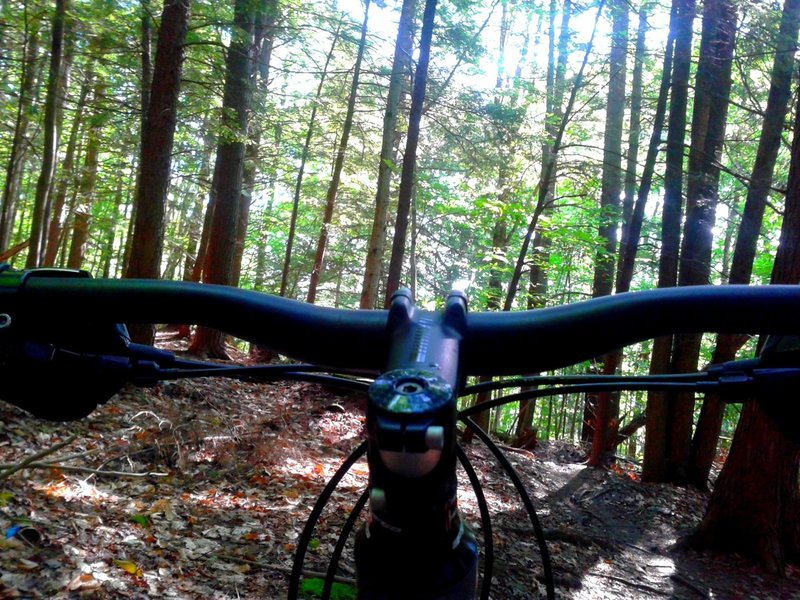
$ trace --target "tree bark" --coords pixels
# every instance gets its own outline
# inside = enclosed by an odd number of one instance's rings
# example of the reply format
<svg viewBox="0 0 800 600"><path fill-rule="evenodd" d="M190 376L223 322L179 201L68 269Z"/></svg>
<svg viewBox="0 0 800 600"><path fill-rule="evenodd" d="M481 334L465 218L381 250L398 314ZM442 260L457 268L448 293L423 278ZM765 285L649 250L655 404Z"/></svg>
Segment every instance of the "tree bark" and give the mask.
<svg viewBox="0 0 800 600"><path fill-rule="evenodd" d="M26 155L28 150L27 135L30 120L34 86L37 78L36 65L39 43L38 23L34 23L32 32L28 30L29 25L26 7L25 20L25 44L23 52L22 69L20 77L20 87L14 133L7 165L2 200L0 204L0 250L5 249L11 242L11 234L14 223L21 179Z"/></svg>
<svg viewBox="0 0 800 600"><path fill-rule="evenodd" d="M777 38L769 94L756 156L750 178L750 183L736 241L728 282L732 284L749 284L765 207L772 183L774 168L781 141L781 136L791 93L791 83L796 42L800 25L800 0L786 0L783 9L780 27ZM689 483L703 489L707 488L709 476L715 455L724 412L724 403L718 395L707 394L703 403L692 445L688 474ZM734 360L742 341L740 336L728 334L719 334L712 361L716 364Z"/></svg>
<svg viewBox="0 0 800 600"><path fill-rule="evenodd" d="M31 221L30 240L26 262L26 268L34 268L40 266L44 250L45 228L48 218L46 211L51 190L57 150L57 126L58 94L60 88L64 34L64 25L67 6L67 0L56 0L51 31L51 49L45 105L45 113L43 130L44 138L41 169L37 183Z"/></svg>
<svg viewBox="0 0 800 600"><path fill-rule="evenodd" d="M420 131L420 123L425 99L431 46L437 0L426 0L419 49L419 54L412 93L409 120L398 199L398 207L395 222L392 250L387 279L384 307L388 308L393 294L400 286L404 259L410 207L415 182L416 154Z"/></svg>
<svg viewBox="0 0 800 600"><path fill-rule="evenodd" d="M411 28L416 0L403 0L395 46L391 75L384 115L381 149L376 186L375 211L368 247L360 303L360 309L374 309L377 300L386 236L391 180L397 157L395 142L397 135L397 123L400 100L406 78L410 78L413 37Z"/></svg>
<svg viewBox="0 0 800 600"><path fill-rule="evenodd" d="M627 4L620 0L614 0L609 4L612 20L611 45L609 57L609 81L607 98L601 190L599 235L603 246L596 251L592 294L594 298L610 295L613 289L617 247L617 233L620 217L620 198L623 188L622 151L622 136L625 108L626 76L626 61L629 21ZM612 394L600 393L597 397L592 444L588 465L600 468L611 441L610 432L610 422L614 415ZM603 360L604 374L614 374L618 361L618 353L612 353Z"/></svg>
<svg viewBox="0 0 800 600"><path fill-rule="evenodd" d="M278 17L278 0L266 0L257 11L254 32L253 55L251 70L253 93L251 101L257 114L264 111L269 79L270 66L275 34L276 21ZM240 281L242 264L252 203L255 191L262 132L262 128L259 124L251 125L249 141L245 150L246 155L243 175L242 192L237 230L236 253L234 262L236 269L232 283L238 287Z"/></svg>
<svg viewBox="0 0 800 600"><path fill-rule="evenodd" d="M692 28L695 15L695 0L673 0L673 18L670 23L670 31L674 30L675 41L666 151L666 160L664 182L664 202L662 211L661 248L659 263L658 287L674 287L677 283L681 220L682 216L682 189L684 150L689 79L691 62ZM664 481L669 479L667 461L669 441L670 408L662 392L650 392L648 396L646 412L647 419L642 479L652 481ZM649 371L654 374L667 372L669 368L672 342L671 336L655 338Z"/></svg>
<svg viewBox="0 0 800 600"><path fill-rule="evenodd" d="M234 7L234 20L231 41L226 60L226 75L222 109L223 131L218 146L212 188L215 201L203 281L207 283L230 285L237 268L234 263L236 252L236 236L241 196L246 141L248 132L248 114L251 97L249 58L254 32L255 11L253 3L248 0L236 0ZM189 349L192 354L228 358L224 345L224 336L221 332L199 326Z"/></svg>
<svg viewBox="0 0 800 600"><path fill-rule="evenodd" d="M89 214L79 210L74 217L73 230L66 267L70 269L80 269L83 265L85 246L88 239L90 222L91 218Z"/></svg>
<svg viewBox="0 0 800 600"><path fill-rule="evenodd" d="M731 85L731 68L736 32L736 9L729 0L706 0L704 6L703 31L696 79L692 126L692 140L689 158L686 217L681 247L679 286L708 284L711 270L711 257L716 206L718 199L719 165L724 138ZM667 395L671 411L668 459L669 479L676 483L687 483L694 411L694 392ZM675 335L673 345L672 372L683 373L697 371L702 335Z"/></svg>
<svg viewBox="0 0 800 600"><path fill-rule="evenodd" d="M166 199L169 183L173 139L177 120L177 101L179 96L184 44L190 9L189 0L168 0L164 7L158 37L153 80L140 150L136 203L137 207L130 258L126 271L126 278L158 278L160 274L165 222Z"/></svg>
<svg viewBox="0 0 800 600"><path fill-rule="evenodd" d="M365 49L370 1L365 0L365 9L360 38L356 59L353 69L353 75L345 119L340 140L331 181L326 194L326 203L316 251L314 263L310 279L307 302L314 304L316 298L317 288L324 265L330 228L346 152L353 121L358 91L361 63Z"/></svg>
<svg viewBox="0 0 800 600"><path fill-rule="evenodd" d="M177 106L180 89L184 42L188 27L190 0L168 0L164 5L158 37L153 77L140 151L139 167L137 178L136 214L129 259L125 274L128 279L143 278L155 279L160 277L165 225L165 215L170 176L172 148L177 119ZM131 329L132 339L139 343L152 344L156 333L151 325Z"/></svg>
<svg viewBox="0 0 800 600"><path fill-rule="evenodd" d="M800 466L800 446L790 440L775 427L756 402L749 402L744 407L727 461L718 479L702 523L692 537L693 544L752 556L771 571L783 574L787 561L796 562L800 559L800 488L797 483ZM800 227L800 110L795 115L791 162L780 241L771 278L771 284L800 284L800 240L796 234Z"/></svg>

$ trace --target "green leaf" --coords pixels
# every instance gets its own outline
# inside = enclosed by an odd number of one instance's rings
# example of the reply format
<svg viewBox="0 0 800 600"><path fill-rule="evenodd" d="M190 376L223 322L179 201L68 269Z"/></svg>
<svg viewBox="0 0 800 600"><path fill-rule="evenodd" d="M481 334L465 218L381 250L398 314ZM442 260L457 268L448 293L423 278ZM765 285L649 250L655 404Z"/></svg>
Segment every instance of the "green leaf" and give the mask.
<svg viewBox="0 0 800 600"><path fill-rule="evenodd" d="M7 492L0 492L0 507L6 506L14 497L13 493Z"/></svg>
<svg viewBox="0 0 800 600"><path fill-rule="evenodd" d="M322 592L324 585L324 580L321 578L310 578L301 581L300 594L301 598L318 598L322 596ZM333 583L330 596L331 600L355 600L357 596L357 592L355 586L349 584Z"/></svg>
<svg viewBox="0 0 800 600"><path fill-rule="evenodd" d="M150 525L150 519L148 515L142 514L137 515L133 515L130 517L130 521L139 525L145 527Z"/></svg>

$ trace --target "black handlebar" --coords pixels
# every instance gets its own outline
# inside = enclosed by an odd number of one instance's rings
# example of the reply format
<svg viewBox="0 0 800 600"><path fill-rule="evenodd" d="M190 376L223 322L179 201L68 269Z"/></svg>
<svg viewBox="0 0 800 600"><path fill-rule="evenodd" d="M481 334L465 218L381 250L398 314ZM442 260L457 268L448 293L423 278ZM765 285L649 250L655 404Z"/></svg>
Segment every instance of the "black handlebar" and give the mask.
<svg viewBox="0 0 800 600"><path fill-rule="evenodd" d="M379 372L386 366L389 343L386 335L388 312L324 308L261 293L222 286L181 282L51 277L45 272L22 278L15 272L0 273L0 311L40 336L67 327L79 330L84 323L191 323L217 328L237 337L267 345L282 355L332 368ZM477 312L467 314L461 350L461 365L463 375L524 373L564 367L636 342L667 334L713 332L800 334L800 286L700 286L632 292L551 308L516 312Z"/></svg>

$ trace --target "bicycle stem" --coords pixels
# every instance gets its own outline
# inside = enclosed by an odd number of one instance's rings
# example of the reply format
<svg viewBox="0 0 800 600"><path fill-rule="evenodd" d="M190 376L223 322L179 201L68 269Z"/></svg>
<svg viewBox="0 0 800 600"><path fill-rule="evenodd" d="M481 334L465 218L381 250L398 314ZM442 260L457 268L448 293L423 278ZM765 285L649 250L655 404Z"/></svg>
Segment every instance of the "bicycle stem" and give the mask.
<svg viewBox="0 0 800 600"><path fill-rule="evenodd" d="M478 554L475 538L460 516L457 504L456 449L457 392L462 380L459 365L459 347L465 329L467 306L465 296L456 292L449 294L444 311L438 313L417 310L408 290L400 290L393 296L387 323L390 342L386 371L370 386L367 413L370 518L357 538L355 556L360 600L394 599L473 600L476 594Z"/></svg>

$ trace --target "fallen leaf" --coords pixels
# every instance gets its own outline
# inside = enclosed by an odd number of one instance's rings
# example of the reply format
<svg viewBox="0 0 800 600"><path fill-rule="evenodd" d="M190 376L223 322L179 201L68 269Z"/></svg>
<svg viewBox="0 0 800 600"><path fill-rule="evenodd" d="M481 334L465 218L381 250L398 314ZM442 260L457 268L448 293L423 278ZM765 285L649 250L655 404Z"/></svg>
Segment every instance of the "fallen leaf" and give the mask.
<svg viewBox="0 0 800 600"><path fill-rule="evenodd" d="M74 578L67 584L66 589L68 591L88 591L98 589L100 586L100 582L95 579L91 573L82 573Z"/></svg>
<svg viewBox="0 0 800 600"><path fill-rule="evenodd" d="M143 572L141 568L135 563L131 561L127 560L114 560L114 564L121 569L134 576L139 577L143 577Z"/></svg>
<svg viewBox="0 0 800 600"><path fill-rule="evenodd" d="M178 517L170 501L165 497L154 502L150 509L150 514L157 513L163 513L165 518L169 521L175 521Z"/></svg>

